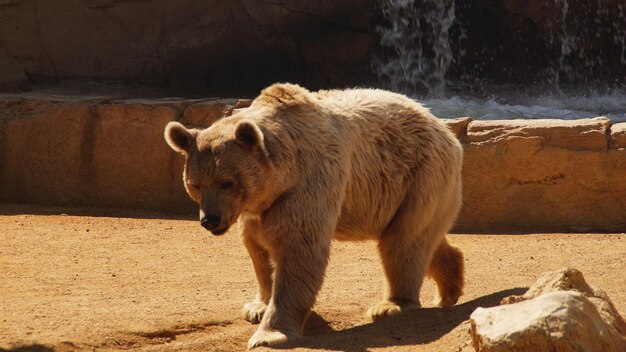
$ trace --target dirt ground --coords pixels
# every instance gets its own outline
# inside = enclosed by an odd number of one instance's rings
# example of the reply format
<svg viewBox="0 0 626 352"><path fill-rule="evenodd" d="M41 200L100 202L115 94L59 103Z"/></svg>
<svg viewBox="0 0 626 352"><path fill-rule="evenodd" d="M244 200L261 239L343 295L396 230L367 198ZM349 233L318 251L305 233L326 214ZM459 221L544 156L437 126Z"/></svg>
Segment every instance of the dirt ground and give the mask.
<svg viewBox="0 0 626 352"><path fill-rule="evenodd" d="M256 327L239 318L242 304L253 298L256 288L251 264L235 228L222 237L213 237L193 219L175 218L169 215L122 211L99 211L91 209L69 209L0 204L0 349L46 351L52 350L241 351ZM298 342L298 350L373 351L454 351L468 339L466 320L476 307L496 305L502 297L522 293L542 272L568 266L581 270L590 284L605 290L622 315L626 315L626 234L565 234L487 235L455 234L449 238L465 252L466 270L466 291L458 305L445 309L431 308L435 287L432 281L425 282L421 300L424 308L408 315L372 323L365 315L367 308L381 298L384 280L374 243L334 243L325 283L305 330L305 337Z"/></svg>

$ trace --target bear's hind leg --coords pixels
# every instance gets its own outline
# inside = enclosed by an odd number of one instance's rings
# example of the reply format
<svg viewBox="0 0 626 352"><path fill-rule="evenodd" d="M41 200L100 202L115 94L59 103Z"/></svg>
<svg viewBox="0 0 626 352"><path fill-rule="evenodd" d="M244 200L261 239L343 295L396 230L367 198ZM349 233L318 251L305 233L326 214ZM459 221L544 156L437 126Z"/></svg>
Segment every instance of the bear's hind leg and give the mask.
<svg viewBox="0 0 626 352"><path fill-rule="evenodd" d="M438 289L438 296L435 300L435 305L441 307L447 307L456 304L459 298L463 294L464 276L464 269L463 254L460 249L449 244L445 238L444 238L436 250L427 272L427 276L433 278L437 285Z"/></svg>
<svg viewBox="0 0 626 352"><path fill-rule="evenodd" d="M427 252L425 244L420 241L408 238L400 234L396 235L385 235L380 241L378 246L387 282L387 287L384 300L376 304L368 310L367 315L375 320L387 316L398 315L409 310L420 308L419 293L426 270L426 266L422 261Z"/></svg>
<svg viewBox="0 0 626 352"><path fill-rule="evenodd" d="M388 285L385 299L368 310L368 315L373 319L400 314L408 310L420 308L419 294L422 284L435 250L449 229L454 217L442 209L442 203L423 203L417 196L417 192L407 196L391 221L380 237L378 246Z"/></svg>

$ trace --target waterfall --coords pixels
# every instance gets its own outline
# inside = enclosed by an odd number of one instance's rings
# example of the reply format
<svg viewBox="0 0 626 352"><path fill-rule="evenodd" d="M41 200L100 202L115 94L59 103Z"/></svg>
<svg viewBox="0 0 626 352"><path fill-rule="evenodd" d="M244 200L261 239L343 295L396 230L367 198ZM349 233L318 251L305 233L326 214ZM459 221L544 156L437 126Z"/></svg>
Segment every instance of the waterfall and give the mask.
<svg viewBox="0 0 626 352"><path fill-rule="evenodd" d="M453 53L450 45L449 32L455 20L455 0L421 0L416 5L416 0L383 0L382 7L383 17L388 21L389 25L376 28L381 37L381 45L392 49L394 55L385 61L379 58L374 60L374 68L379 77L388 83L391 89L410 95L426 92L429 96L441 98L445 95L446 80L445 75L453 59Z"/></svg>
<svg viewBox="0 0 626 352"><path fill-rule="evenodd" d="M619 2L598 0L594 1L552 0L481 1L457 2L453 0L382 0L381 7L384 23L377 28L383 52L372 61L373 70L387 88L418 98L439 117L472 116L477 119L522 118L555 118L572 119L604 115L616 122L626 122L626 5Z"/></svg>
<svg viewBox="0 0 626 352"><path fill-rule="evenodd" d="M621 64L626 64L626 24L623 5L619 3L614 5L604 4L598 0L594 13L590 13L591 17L581 11L573 12L572 7L578 5L570 0L546 0L546 4L556 7L560 11L559 25L552 29L547 43L558 51L558 59L547 69L550 82L556 86L558 92L561 93L560 86L563 81L569 83L586 84L593 80L594 67L599 67L605 64L606 57L601 52L590 52L585 48L592 48L591 42L600 38L605 35L612 37L614 43L621 46L620 60ZM610 10L617 13L616 19L611 19ZM616 6L611 9L607 6Z"/></svg>

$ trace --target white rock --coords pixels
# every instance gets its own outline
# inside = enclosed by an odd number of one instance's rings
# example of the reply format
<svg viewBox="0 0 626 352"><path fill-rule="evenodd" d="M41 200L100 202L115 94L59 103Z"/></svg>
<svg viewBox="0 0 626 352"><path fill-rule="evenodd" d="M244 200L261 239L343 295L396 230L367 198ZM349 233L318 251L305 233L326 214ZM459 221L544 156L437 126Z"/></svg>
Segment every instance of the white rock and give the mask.
<svg viewBox="0 0 626 352"><path fill-rule="evenodd" d="M619 334L626 335L626 323L608 297L602 290L592 287L586 282L582 273L578 270L571 268L563 268L557 270L543 273L524 295L520 296L510 296L503 299L501 304L509 304L532 299L546 293L561 291L575 291L581 293L594 304L604 322L613 328Z"/></svg>
<svg viewBox="0 0 626 352"><path fill-rule="evenodd" d="M605 323L593 303L582 294L574 291L558 291L544 294L534 299L514 304L490 308L477 308L470 317L472 342L476 351L487 352L522 351L549 352L589 351L620 352L626 351L626 341L623 335L617 333L615 329Z"/></svg>
<svg viewBox="0 0 626 352"><path fill-rule="evenodd" d="M470 332L474 349L483 352L515 351L558 352L583 351L626 352L626 324L604 292L588 285L580 271L568 267L554 271L543 273L524 295L506 297L502 302L502 306L490 308L477 308L470 317Z"/></svg>

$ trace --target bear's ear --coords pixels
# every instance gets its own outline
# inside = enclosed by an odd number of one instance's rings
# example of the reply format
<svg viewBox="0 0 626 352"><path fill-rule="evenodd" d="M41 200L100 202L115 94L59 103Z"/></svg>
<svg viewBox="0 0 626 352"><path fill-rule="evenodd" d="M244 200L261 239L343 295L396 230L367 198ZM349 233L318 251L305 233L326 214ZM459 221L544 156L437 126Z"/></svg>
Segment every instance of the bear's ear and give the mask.
<svg viewBox="0 0 626 352"><path fill-rule="evenodd" d="M185 154L188 154L189 150L195 139L196 135L196 131L188 129L180 123L175 121L172 121L167 124L165 128L164 135L167 142L172 149L177 152Z"/></svg>
<svg viewBox="0 0 626 352"><path fill-rule="evenodd" d="M252 121L248 120L242 120L236 125L235 130L235 138L237 142L246 147L249 148L259 147L261 150L265 150L264 143L264 137L262 132L258 126Z"/></svg>

